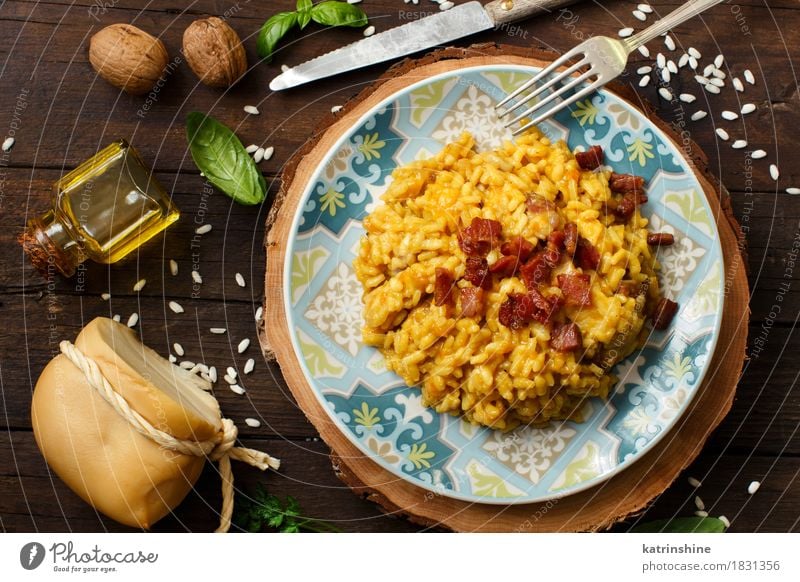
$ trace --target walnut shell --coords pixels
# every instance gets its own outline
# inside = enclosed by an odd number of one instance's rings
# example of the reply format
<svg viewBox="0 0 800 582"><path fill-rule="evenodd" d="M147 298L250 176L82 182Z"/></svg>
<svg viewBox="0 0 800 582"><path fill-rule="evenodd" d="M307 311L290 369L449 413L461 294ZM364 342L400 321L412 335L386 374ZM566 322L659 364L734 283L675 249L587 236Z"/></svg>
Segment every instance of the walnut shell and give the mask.
<svg viewBox="0 0 800 582"><path fill-rule="evenodd" d="M189 65L193 71L203 83L209 86L222 88L231 86L246 72L248 67L245 50L237 33L224 21L216 17L211 17L193 22L185 31L183 37L183 51Z"/></svg>
<svg viewBox="0 0 800 582"><path fill-rule="evenodd" d="M113 24L101 30L91 38L89 49L89 61L100 76L113 85L131 94L138 95L150 92L168 65L168 53L163 43L158 39L136 27L128 24Z"/></svg>

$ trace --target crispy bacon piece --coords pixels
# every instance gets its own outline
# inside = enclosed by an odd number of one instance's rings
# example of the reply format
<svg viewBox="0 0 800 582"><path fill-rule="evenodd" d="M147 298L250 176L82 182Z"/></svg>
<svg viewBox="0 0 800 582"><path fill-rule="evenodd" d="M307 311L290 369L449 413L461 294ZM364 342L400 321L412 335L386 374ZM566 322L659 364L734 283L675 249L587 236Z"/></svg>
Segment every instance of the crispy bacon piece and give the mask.
<svg viewBox="0 0 800 582"><path fill-rule="evenodd" d="M566 237L565 230L553 230L548 237L548 246L551 246L556 249L561 250L564 248Z"/></svg>
<svg viewBox="0 0 800 582"><path fill-rule="evenodd" d="M465 317L474 317L482 315L484 308L484 290L476 287L468 287L461 290L460 296L461 298L461 315Z"/></svg>
<svg viewBox="0 0 800 582"><path fill-rule="evenodd" d="M533 314L533 304L528 295L522 294L509 294L508 298L500 307L498 317L501 324L513 330L521 329L531 321Z"/></svg>
<svg viewBox="0 0 800 582"><path fill-rule="evenodd" d="M569 257L574 257L577 247L579 235L576 223L570 223L565 226L564 232L565 236L564 240L564 244L566 252Z"/></svg>
<svg viewBox="0 0 800 582"><path fill-rule="evenodd" d="M662 298L657 304L652 317L653 321L653 327L658 330L664 330L668 328L677 312L679 307L677 303L666 298Z"/></svg>
<svg viewBox="0 0 800 582"><path fill-rule="evenodd" d="M615 210L615 214L620 218L627 221L633 214L638 205L645 204L648 200L647 196L637 193L631 192L625 194L618 204Z"/></svg>
<svg viewBox="0 0 800 582"><path fill-rule="evenodd" d="M525 294L509 294L508 298L500 307L498 316L500 323L514 330L520 329L534 320L543 324L548 322L560 305L557 298L547 299L534 289Z"/></svg>
<svg viewBox="0 0 800 582"><path fill-rule="evenodd" d="M490 272L497 275L501 278L512 277L521 263L520 259L516 256L502 256L488 268Z"/></svg>
<svg viewBox="0 0 800 582"><path fill-rule="evenodd" d="M459 234L459 244L463 252L470 257L485 257L495 245L499 243L502 232L502 226L500 222L493 220L474 217L470 226L462 230Z"/></svg>
<svg viewBox="0 0 800 582"><path fill-rule="evenodd" d="M552 348L560 352L570 352L575 351L582 347L582 336L579 327L573 322L557 325L551 335L550 344Z"/></svg>
<svg viewBox="0 0 800 582"><path fill-rule="evenodd" d="M653 246L669 246L674 244L675 240L673 235L669 233L650 233L647 237L647 244Z"/></svg>
<svg viewBox="0 0 800 582"><path fill-rule="evenodd" d="M575 154L576 159L581 169L589 171L598 168L603 162L603 150L601 146L596 145L590 147L586 152L579 152Z"/></svg>
<svg viewBox="0 0 800 582"><path fill-rule="evenodd" d="M509 241L503 243L500 250L502 254L507 256L518 257L521 263L527 261L535 249L535 245L519 235Z"/></svg>
<svg viewBox="0 0 800 582"><path fill-rule="evenodd" d="M573 262L576 266L585 270L592 269L596 270L599 265L600 259L600 253L589 241L583 238L579 237L576 251Z"/></svg>
<svg viewBox="0 0 800 582"><path fill-rule="evenodd" d="M487 290L491 288L492 284L492 278L489 269L488 263L485 258L467 257L466 262L466 270L464 278L475 286L480 287Z"/></svg>
<svg viewBox="0 0 800 582"><path fill-rule="evenodd" d="M546 251L543 250L538 252L520 268L520 275L526 286L529 290L534 289L540 284L549 281L552 271L552 267L545 258Z"/></svg>
<svg viewBox="0 0 800 582"><path fill-rule="evenodd" d="M590 286L590 279L589 275L583 274L562 274L558 276L558 284L562 291L564 296L566 305L581 307L591 305Z"/></svg>
<svg viewBox="0 0 800 582"><path fill-rule="evenodd" d="M561 251L553 245L549 244L541 252L546 263L552 268L556 267L560 261L561 257Z"/></svg>
<svg viewBox="0 0 800 582"><path fill-rule="evenodd" d="M434 302L436 306L452 305L454 297L453 292L453 287L454 279L452 274L449 270L442 268L436 268L435 273L434 296Z"/></svg>
<svg viewBox="0 0 800 582"><path fill-rule="evenodd" d="M583 269L597 269L600 259L600 255L596 248L587 240L579 236L576 224L570 223L565 228L565 235L564 244L567 255L571 257L574 265Z"/></svg>
<svg viewBox="0 0 800 582"><path fill-rule="evenodd" d="M622 174L612 173L608 181L611 192L622 194L635 193L643 193L644 189L644 178L642 177L629 174Z"/></svg>
<svg viewBox="0 0 800 582"><path fill-rule="evenodd" d="M561 305L561 300L557 297L545 298L538 290L534 289L528 292L528 298L529 296L534 306L533 319L543 324L549 321Z"/></svg>

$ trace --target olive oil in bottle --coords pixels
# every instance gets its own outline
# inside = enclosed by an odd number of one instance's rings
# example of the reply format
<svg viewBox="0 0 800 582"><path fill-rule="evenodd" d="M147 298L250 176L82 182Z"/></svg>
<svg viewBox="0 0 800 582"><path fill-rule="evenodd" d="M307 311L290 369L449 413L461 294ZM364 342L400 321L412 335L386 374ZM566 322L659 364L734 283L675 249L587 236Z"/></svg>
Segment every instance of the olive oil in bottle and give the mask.
<svg viewBox="0 0 800 582"><path fill-rule="evenodd" d="M22 245L36 267L45 273L51 264L66 277L73 276L78 265L88 259L105 264L117 262L179 218L179 211L172 203L169 195L156 180L135 149L124 140L119 140L104 149L56 182L53 187L52 208L42 215L31 220L19 238Z"/></svg>

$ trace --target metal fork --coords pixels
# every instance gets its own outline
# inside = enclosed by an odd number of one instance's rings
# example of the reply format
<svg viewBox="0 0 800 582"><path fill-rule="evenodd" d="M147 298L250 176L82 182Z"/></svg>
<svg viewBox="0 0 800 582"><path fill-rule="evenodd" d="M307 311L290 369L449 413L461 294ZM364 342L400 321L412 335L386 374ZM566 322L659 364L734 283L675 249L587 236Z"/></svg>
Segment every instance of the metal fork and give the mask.
<svg viewBox="0 0 800 582"><path fill-rule="evenodd" d="M559 83L564 83L559 89L551 93L517 116L504 124L509 127L522 120L528 118L581 84L595 78L591 83L560 102L514 131L512 135L517 135L530 127L538 124L619 76L626 67L629 55L654 38L724 0L691 0L643 31L626 39L617 39L603 36L593 37L569 51L510 94L495 106L497 110L553 73L560 67L577 58L577 61L540 86L500 114L501 119ZM585 67L589 67L577 76L573 76Z"/></svg>

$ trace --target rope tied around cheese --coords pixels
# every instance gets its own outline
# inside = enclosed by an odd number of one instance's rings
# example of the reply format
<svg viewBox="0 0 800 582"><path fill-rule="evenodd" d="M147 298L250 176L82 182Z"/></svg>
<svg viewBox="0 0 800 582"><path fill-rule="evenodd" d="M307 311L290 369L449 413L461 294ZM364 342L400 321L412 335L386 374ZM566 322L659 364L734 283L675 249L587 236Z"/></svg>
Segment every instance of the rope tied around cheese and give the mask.
<svg viewBox="0 0 800 582"><path fill-rule="evenodd" d="M60 351L82 371L87 381L114 410L129 422L136 431L164 448L188 455L207 458L218 463L222 484L222 508L220 514L220 524L215 532L224 533L230 529L234 500L233 476L231 466L231 459L243 462L262 470L279 468L280 461L264 452L253 449L235 446L238 430L231 419L221 418L222 428L214 438L204 441L179 439L154 427L130 405L114 388L102 373L97 363L78 349L74 344L66 340L59 343Z"/></svg>

